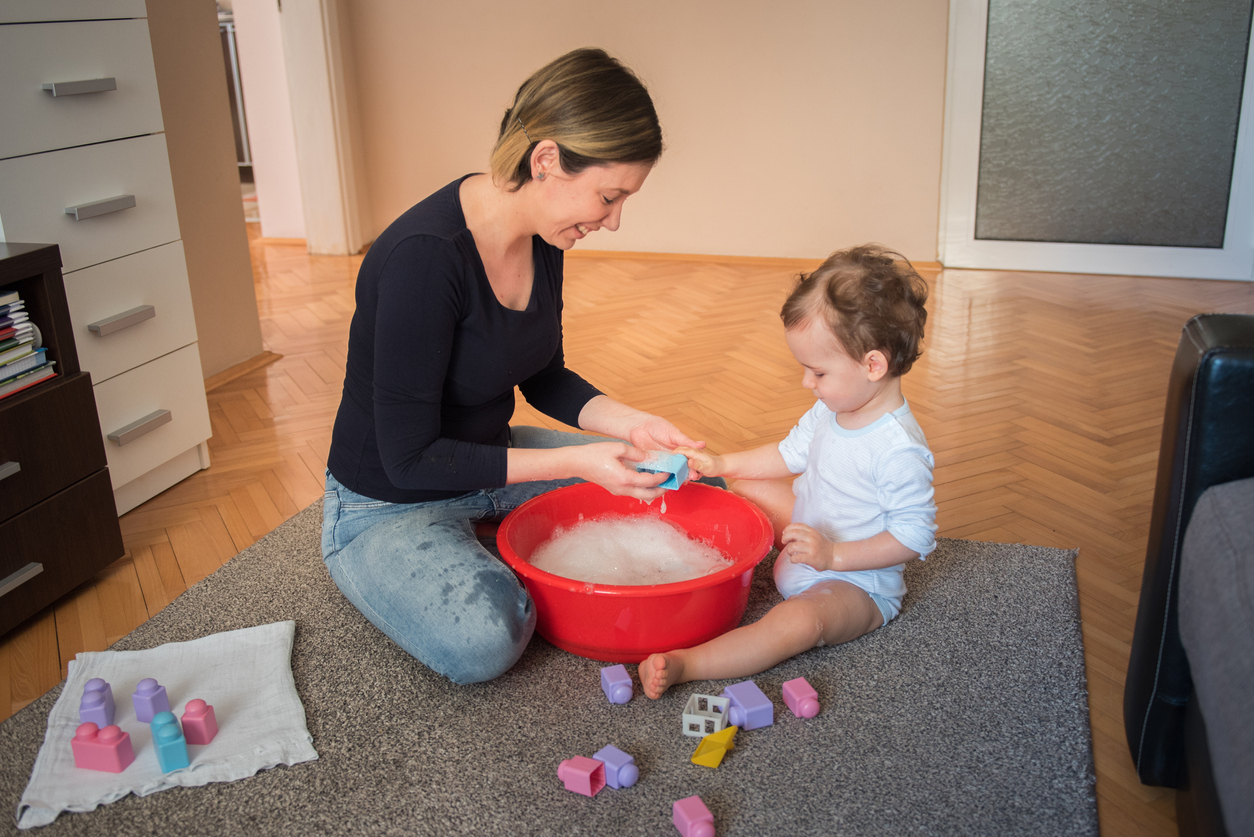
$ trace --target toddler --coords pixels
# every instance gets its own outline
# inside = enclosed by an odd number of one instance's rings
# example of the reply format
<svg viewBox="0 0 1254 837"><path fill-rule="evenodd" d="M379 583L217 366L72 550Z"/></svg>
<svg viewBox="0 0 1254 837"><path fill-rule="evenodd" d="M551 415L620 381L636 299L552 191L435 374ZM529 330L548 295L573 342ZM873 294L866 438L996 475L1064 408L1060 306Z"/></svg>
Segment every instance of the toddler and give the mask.
<svg viewBox="0 0 1254 837"><path fill-rule="evenodd" d="M757 504L771 520L780 552L775 564L774 581L784 599L761 619L695 647L652 654L638 666L645 694L654 699L679 682L752 676L810 648L853 640L887 623L898 614L906 589L903 579L905 561L927 556L935 547L935 508L932 483L933 457L901 391L901 379L918 356L925 323L926 285L904 257L873 244L835 252L814 272L801 276L781 312L788 347L803 369L802 383L818 400L781 443L719 456L708 451L680 447L694 476L723 476L733 479L732 490Z"/></svg>

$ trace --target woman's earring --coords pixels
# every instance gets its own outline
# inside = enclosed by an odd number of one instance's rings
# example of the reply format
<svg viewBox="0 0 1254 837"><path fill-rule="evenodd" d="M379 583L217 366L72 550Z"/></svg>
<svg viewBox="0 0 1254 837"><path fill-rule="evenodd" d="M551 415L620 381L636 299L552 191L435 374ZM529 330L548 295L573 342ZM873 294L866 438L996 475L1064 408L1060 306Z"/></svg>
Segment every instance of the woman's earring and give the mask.
<svg viewBox="0 0 1254 837"><path fill-rule="evenodd" d="M546 173L543 171L539 171L536 176L536 179L541 181L545 179Z"/></svg>

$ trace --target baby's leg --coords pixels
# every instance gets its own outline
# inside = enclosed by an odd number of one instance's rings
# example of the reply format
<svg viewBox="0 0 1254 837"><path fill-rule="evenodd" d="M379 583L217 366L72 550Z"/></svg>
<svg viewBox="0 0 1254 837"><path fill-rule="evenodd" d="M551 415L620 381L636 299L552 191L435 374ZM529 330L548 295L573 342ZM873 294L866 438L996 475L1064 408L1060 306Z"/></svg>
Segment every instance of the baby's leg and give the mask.
<svg viewBox="0 0 1254 837"><path fill-rule="evenodd" d="M640 664L639 672L644 692L651 698L660 697L670 686L695 680L722 679L758 674L810 648L847 642L870 632L882 624L881 612L864 590L842 581L824 581L777 605L757 622L736 629L696 647L654 654Z"/></svg>
<svg viewBox="0 0 1254 837"><path fill-rule="evenodd" d="M780 540L784 528L790 523L795 499L792 487L793 477L780 479L762 480L741 479L733 481L729 487L732 491L757 505L767 516L771 523L775 534L775 547L782 548Z"/></svg>

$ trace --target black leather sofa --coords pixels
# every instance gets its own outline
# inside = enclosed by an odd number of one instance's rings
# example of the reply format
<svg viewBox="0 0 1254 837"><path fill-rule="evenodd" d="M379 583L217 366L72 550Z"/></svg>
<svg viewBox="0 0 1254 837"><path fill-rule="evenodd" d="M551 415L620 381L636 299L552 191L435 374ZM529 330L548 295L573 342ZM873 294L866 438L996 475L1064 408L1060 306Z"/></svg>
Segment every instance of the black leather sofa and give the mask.
<svg viewBox="0 0 1254 837"><path fill-rule="evenodd" d="M1228 736L1249 730L1254 693L1239 703L1212 700L1204 713L1193 675L1210 673L1191 671L1190 660L1182 643L1178 608L1182 564L1188 564L1195 579L1214 579L1208 536L1217 525L1232 525L1232 502L1227 503L1229 522L1217 523L1214 513L1199 514L1199 528L1185 544L1198 502L1209 489L1254 477L1254 316L1213 314L1194 317L1184 327L1170 377L1147 554L1124 697L1125 730L1138 774L1144 784L1177 788L1177 820L1181 835L1219 835L1243 833L1254 787L1220 798L1210 742L1232 743ZM1247 665L1245 673L1254 671L1251 634L1214 640L1231 645ZM1225 825L1224 809L1242 805L1242 816L1230 815ZM1254 562L1254 554L1248 544L1239 560ZM1248 526L1254 514L1252 507L1237 524ZM1216 506L1209 495L1202 508ZM1236 615L1248 622L1250 613Z"/></svg>

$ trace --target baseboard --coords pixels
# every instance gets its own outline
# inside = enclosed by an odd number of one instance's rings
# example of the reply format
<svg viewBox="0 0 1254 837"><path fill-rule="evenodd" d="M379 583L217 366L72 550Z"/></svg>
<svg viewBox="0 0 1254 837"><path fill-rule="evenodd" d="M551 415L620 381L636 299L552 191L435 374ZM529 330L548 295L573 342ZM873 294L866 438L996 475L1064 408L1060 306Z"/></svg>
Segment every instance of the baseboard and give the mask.
<svg viewBox="0 0 1254 837"><path fill-rule="evenodd" d="M637 251L614 251L573 249L566 252L565 259L590 259L656 261L684 261L769 267L782 267L797 271L812 270L820 265L824 259L719 255L677 253L661 253ZM914 261L910 263L918 270L938 271L943 268L939 262Z"/></svg>
<svg viewBox="0 0 1254 837"><path fill-rule="evenodd" d="M210 392L219 387L282 358L281 354L273 353L268 350L205 379L205 392Z"/></svg>
<svg viewBox="0 0 1254 837"><path fill-rule="evenodd" d="M254 239L251 243L269 246L298 246L304 248L308 247L306 238L287 238L259 237Z"/></svg>

